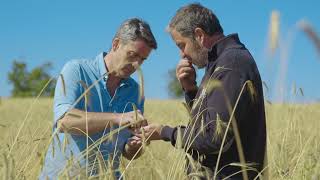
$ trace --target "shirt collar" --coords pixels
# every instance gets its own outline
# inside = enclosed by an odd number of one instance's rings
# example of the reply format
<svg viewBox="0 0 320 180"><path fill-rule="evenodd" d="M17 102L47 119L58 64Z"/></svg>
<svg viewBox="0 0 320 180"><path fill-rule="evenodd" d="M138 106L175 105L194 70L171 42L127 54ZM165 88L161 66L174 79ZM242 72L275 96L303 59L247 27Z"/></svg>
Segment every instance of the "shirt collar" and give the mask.
<svg viewBox="0 0 320 180"><path fill-rule="evenodd" d="M108 71L106 67L106 65L104 59L104 58L107 54L107 52L103 52L101 53L96 57L96 61L98 61L98 66L99 74L98 72L99 78L103 76L104 76L103 79L106 82L108 78ZM127 85L131 85L131 77L128 77L130 78L122 79L119 86L121 87L122 86Z"/></svg>
<svg viewBox="0 0 320 180"><path fill-rule="evenodd" d="M99 54L96 58L96 59L98 62L99 77L105 76L106 77L107 75L107 71L108 73L104 60L104 58L107 53L105 52L103 52Z"/></svg>
<svg viewBox="0 0 320 180"><path fill-rule="evenodd" d="M209 62L211 61L215 61L222 53L223 52L227 49L232 48L240 48L245 46L240 42L240 41L237 33L233 33L235 34L231 34L217 41L213 46L211 51L209 52L208 57Z"/></svg>

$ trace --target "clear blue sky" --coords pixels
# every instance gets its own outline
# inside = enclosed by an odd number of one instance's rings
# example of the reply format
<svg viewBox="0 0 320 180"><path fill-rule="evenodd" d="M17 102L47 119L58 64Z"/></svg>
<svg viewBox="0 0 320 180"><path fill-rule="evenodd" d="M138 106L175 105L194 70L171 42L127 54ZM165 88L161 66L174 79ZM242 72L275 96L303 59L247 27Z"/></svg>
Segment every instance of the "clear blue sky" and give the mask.
<svg viewBox="0 0 320 180"><path fill-rule="evenodd" d="M30 69L49 61L53 63L54 67L51 71L52 75L57 75L62 67L68 60L76 58L91 58L96 56L99 52L108 50L115 32L121 22L130 17L141 17L149 23L158 42L158 49L154 51L142 67L144 73L146 98L165 99L169 98L167 91L168 69L174 68L179 59L178 49L165 31L167 24L178 8L193 1L153 1L149 0L129 1L117 1L97 0L93 1L71 0L64 1L60 0L26 0L22 1L14 0L0 0L0 96L9 96L12 86L8 83L7 74L10 70L14 59L19 59L25 61ZM304 1L249 0L245 1L198 1L214 11L220 20L226 34L239 33L240 39L247 47L255 58L261 73L262 79L269 85L270 91L265 93L266 97L272 99L278 92L275 87L279 70L280 60L279 55L272 58L267 56L266 51L268 36L269 17L272 10L280 11L282 37L287 36L289 30L299 19L304 18L311 22L316 29L320 32L320 15L319 11L320 1L315 0ZM297 32L294 39L289 55L288 70L286 84L289 89L295 81L296 87L302 87L306 98L310 100L320 100L320 84L318 79L320 75L320 58L310 40L302 32Z"/></svg>

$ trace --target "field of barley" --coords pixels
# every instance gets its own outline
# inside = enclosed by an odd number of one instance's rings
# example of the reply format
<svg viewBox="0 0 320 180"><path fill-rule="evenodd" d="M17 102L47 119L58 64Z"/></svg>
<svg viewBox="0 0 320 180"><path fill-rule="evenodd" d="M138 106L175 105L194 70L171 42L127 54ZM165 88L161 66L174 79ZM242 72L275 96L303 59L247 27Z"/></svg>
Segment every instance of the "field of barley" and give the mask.
<svg viewBox="0 0 320 180"><path fill-rule="evenodd" d="M274 104L266 103L267 128L268 138L267 142L268 160L268 169L269 179L294 179L298 180L307 179L320 179L320 124L319 120L320 116L320 104ZM52 99L47 98L33 99L12 99L2 99L0 105L0 137L1 135L0 144L1 154L0 161L1 179L36 179L43 164L43 158L51 135L52 119ZM144 154L138 159L130 162L124 159L121 163L121 168L124 173L124 179L186 179L184 172L185 157L183 152L173 147L168 143L159 141L154 141L144 149ZM181 100L147 100L145 107L145 116L149 121L171 125L186 124L188 117L187 112L184 108Z"/></svg>

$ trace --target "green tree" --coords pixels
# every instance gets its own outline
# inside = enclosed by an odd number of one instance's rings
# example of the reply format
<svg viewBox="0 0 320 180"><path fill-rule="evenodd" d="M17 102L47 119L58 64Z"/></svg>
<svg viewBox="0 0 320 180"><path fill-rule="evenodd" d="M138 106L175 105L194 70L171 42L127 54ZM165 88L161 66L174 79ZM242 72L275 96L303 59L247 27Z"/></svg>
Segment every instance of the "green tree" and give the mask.
<svg viewBox="0 0 320 180"><path fill-rule="evenodd" d="M168 71L169 77L168 92L171 97L176 98L181 98L183 95L183 91L179 82L177 78L176 77L176 72L175 68L173 69L172 69Z"/></svg>
<svg viewBox="0 0 320 180"><path fill-rule="evenodd" d="M8 78L9 82L13 85L13 88L11 94L14 97L24 97L37 96L51 78L49 71L52 67L51 63L47 63L35 68L29 72L27 71L27 67L26 63L23 62L13 61L12 71L8 73ZM54 92L55 80L53 80L44 90L42 94L42 96L53 96Z"/></svg>

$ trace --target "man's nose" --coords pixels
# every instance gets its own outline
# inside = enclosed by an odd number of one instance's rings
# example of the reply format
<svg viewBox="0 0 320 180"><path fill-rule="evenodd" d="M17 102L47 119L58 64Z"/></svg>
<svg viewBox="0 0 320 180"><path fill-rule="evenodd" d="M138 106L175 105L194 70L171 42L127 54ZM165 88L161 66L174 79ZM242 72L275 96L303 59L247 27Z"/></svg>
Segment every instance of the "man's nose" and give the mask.
<svg viewBox="0 0 320 180"><path fill-rule="evenodd" d="M180 50L180 57L183 59L187 57L185 53L183 52L185 51Z"/></svg>
<svg viewBox="0 0 320 180"><path fill-rule="evenodd" d="M139 61L136 61L132 63L132 66L136 69L143 63Z"/></svg>

